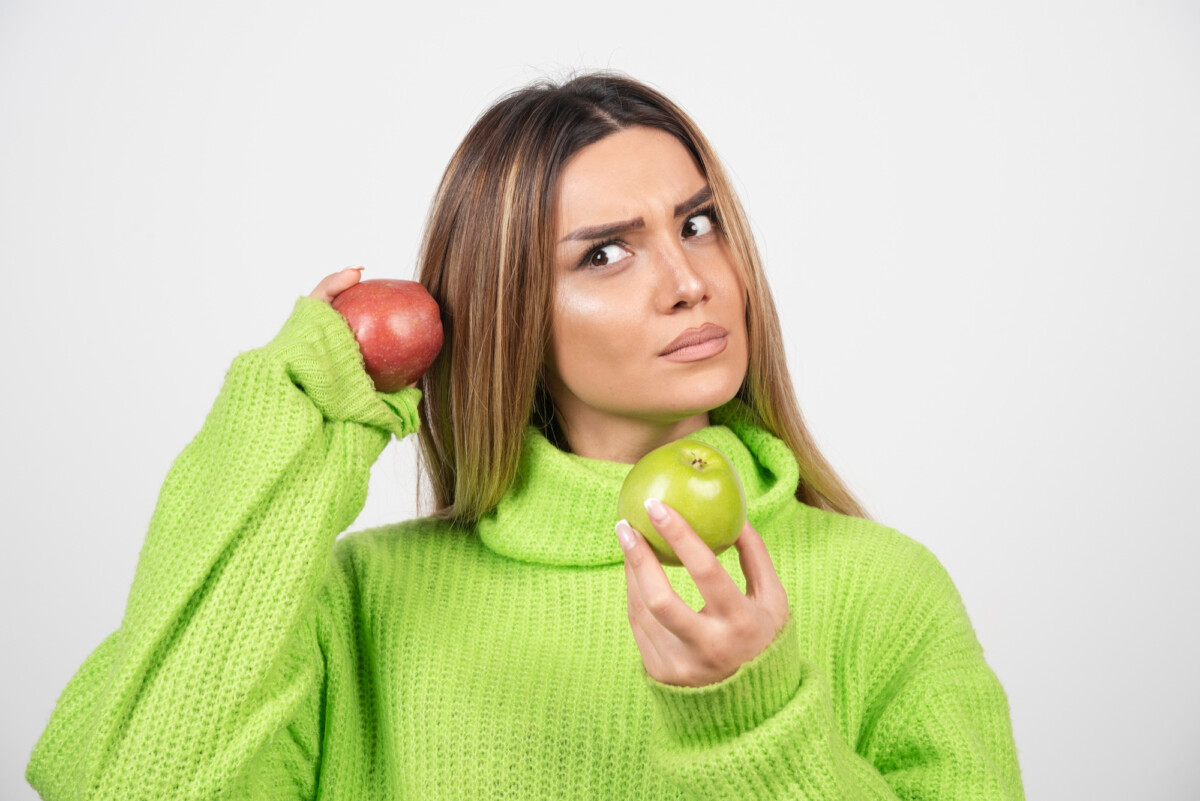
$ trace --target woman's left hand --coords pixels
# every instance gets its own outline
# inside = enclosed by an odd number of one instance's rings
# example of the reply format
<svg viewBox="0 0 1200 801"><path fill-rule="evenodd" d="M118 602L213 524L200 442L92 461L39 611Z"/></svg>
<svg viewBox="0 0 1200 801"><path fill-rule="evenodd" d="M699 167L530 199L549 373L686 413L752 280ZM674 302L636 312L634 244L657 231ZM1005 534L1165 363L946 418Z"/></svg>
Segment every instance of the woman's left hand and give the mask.
<svg viewBox="0 0 1200 801"><path fill-rule="evenodd" d="M786 622L789 612L787 595L760 536L747 519L735 543L748 590L744 595L707 545L677 512L663 503L664 521L650 520L687 569L706 603L699 613L692 610L673 589L658 558L642 537L629 527L635 541L624 554L629 620L648 675L665 684L698 687L721 681L766 649Z"/></svg>

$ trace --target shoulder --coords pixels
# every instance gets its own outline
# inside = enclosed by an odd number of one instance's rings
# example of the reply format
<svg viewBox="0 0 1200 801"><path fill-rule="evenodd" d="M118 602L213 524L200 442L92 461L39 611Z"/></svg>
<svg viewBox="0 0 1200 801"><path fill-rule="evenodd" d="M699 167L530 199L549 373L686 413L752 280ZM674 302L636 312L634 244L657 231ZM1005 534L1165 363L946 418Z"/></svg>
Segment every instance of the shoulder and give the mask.
<svg viewBox="0 0 1200 801"><path fill-rule="evenodd" d="M886 599L888 607L912 611L920 607L930 612L938 608L940 618L964 615L960 597L951 578L941 562L929 548L913 537L881 522L855 517L813 507L797 501L792 512L792 531L777 545L791 551L794 559L803 564L817 565L820 572L829 577L853 584L863 593L880 601Z"/></svg>
<svg viewBox="0 0 1200 801"><path fill-rule="evenodd" d="M881 522L852 516L818 508L796 501L790 510L792 536L809 548L835 553L882 568L886 566L903 572L934 573L944 572L935 555L923 544L911 536Z"/></svg>
<svg viewBox="0 0 1200 801"><path fill-rule="evenodd" d="M361 577L374 567L381 565L388 569L402 568L415 560L427 563L429 559L446 559L480 550L481 544L474 528L458 526L446 520L433 517L424 517L345 533L336 542L332 551L335 570Z"/></svg>
<svg viewBox="0 0 1200 801"><path fill-rule="evenodd" d="M929 548L911 536L881 522L843 515L798 503L795 545L789 549L792 560L786 580L789 598L813 605L812 614L839 635L837 642L828 645L831 660L859 660L857 668L872 674L872 681L886 681L887 666L907 665L948 641L974 654L980 649L958 590L940 560ZM852 641L856 646L850 650L844 646Z"/></svg>

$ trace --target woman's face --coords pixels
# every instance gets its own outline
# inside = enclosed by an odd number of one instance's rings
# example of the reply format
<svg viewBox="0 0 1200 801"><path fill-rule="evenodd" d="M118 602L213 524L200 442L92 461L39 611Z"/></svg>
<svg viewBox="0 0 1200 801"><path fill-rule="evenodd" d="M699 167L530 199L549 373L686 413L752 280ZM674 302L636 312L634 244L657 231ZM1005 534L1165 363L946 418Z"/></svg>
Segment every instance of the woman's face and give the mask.
<svg viewBox="0 0 1200 801"><path fill-rule="evenodd" d="M619 131L578 151L566 164L559 183L556 211L555 292L550 350L547 356L547 384L574 447L576 431L608 427L621 432L662 430L696 416L694 428L707 423L706 413L737 395L748 365L745 289L707 191L708 184L687 149L668 132L641 126ZM717 338L668 354L672 344L684 333L711 335L716 327Z"/></svg>

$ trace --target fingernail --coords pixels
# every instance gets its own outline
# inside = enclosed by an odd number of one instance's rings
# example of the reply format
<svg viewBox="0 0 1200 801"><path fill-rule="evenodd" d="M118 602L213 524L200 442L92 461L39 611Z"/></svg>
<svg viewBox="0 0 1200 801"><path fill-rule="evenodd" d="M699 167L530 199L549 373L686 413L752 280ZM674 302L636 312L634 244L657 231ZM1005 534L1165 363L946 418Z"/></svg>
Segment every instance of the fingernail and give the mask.
<svg viewBox="0 0 1200 801"><path fill-rule="evenodd" d="M659 524L666 523L668 516L666 509L658 499L648 498L644 503L647 513L653 522Z"/></svg>
<svg viewBox="0 0 1200 801"><path fill-rule="evenodd" d="M627 551L632 549L635 543L635 538L632 530L624 519L616 523L615 530L621 546L623 550Z"/></svg>

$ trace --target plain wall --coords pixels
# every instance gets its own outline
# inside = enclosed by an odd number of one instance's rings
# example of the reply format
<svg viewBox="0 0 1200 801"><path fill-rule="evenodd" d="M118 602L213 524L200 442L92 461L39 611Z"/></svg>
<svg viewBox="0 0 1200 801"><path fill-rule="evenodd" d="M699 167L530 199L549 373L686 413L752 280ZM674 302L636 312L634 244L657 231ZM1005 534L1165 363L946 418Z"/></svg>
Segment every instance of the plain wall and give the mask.
<svg viewBox="0 0 1200 801"><path fill-rule="evenodd" d="M1200 7L1195 2L1062 0L686 4L370 4L5 0L0 6L0 262L3 266L3 504L6 535L0 578L5 658L0 661L0 797L32 799L23 769L60 693L88 654L119 624L157 492L174 458L199 430L235 354L266 343L321 277L348 265L366 265L365 277L411 277L427 207L449 157L478 114L508 90L576 68L613 67L659 87L697 119L731 172L767 263L802 409L823 450L875 518L928 545L955 578L988 659L1006 689L1029 798L1182 799L1200 795L1193 764L1200 743L1196 590L1200 364ZM415 439L390 444L376 465L358 529L414 516Z"/></svg>

